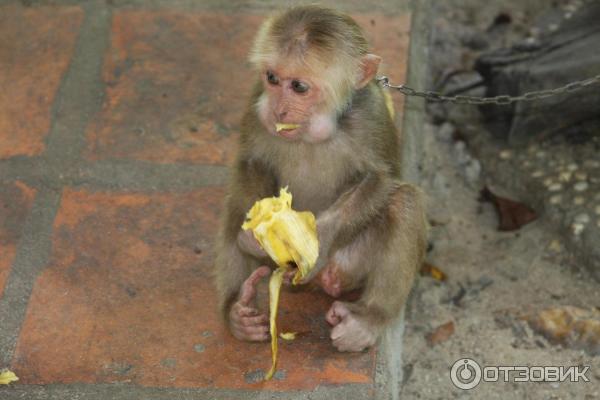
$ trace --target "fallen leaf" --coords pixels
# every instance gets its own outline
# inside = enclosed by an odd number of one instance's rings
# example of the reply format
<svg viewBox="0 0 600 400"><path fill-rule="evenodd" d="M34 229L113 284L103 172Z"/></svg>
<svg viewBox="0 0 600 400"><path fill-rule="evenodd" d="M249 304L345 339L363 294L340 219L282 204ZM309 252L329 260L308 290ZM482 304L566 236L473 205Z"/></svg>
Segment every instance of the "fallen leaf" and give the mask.
<svg viewBox="0 0 600 400"><path fill-rule="evenodd" d="M438 281L446 281L447 277L447 275L437 267L434 265L427 262L423 262L420 272L422 276L429 276Z"/></svg>
<svg viewBox="0 0 600 400"><path fill-rule="evenodd" d="M542 335L550 342L554 344L560 344L567 347L578 349L582 349L592 355L600 355L600 311L596 309L590 310L572 306L560 306L546 309L527 315L523 317L535 332Z"/></svg>
<svg viewBox="0 0 600 400"><path fill-rule="evenodd" d="M499 222L498 231L513 231L519 229L524 225L537 219L537 214L532 208L522 203L509 199L495 195L488 187L485 187L481 192L480 201L487 201L493 204L499 216Z"/></svg>
<svg viewBox="0 0 600 400"><path fill-rule="evenodd" d="M18 381L19 379L15 374L15 373L9 370L5 369L1 370L0 371L0 385L7 385L14 381Z"/></svg>
<svg viewBox="0 0 600 400"><path fill-rule="evenodd" d="M455 330L454 327L454 322L450 321L446 323L435 328L432 332L428 334L426 338L430 346L434 346L447 340L453 335Z"/></svg>

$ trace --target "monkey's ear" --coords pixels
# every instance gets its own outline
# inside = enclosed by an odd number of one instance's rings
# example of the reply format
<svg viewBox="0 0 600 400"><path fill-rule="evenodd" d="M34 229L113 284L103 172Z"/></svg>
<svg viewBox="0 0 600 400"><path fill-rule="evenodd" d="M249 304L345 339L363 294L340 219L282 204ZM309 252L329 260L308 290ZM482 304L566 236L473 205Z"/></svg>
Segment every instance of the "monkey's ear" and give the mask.
<svg viewBox="0 0 600 400"><path fill-rule="evenodd" d="M378 70L379 65L381 61L381 57L373 54L368 54L363 56L361 60L361 74L356 85L356 88L359 89L367 85L375 76Z"/></svg>

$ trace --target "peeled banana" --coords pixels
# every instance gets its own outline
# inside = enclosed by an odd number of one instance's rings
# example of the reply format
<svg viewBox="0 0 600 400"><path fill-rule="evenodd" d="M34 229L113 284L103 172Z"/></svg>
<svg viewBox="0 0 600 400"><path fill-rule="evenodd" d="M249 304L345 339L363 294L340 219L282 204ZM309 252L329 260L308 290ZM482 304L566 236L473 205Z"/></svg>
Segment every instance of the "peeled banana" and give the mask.
<svg viewBox="0 0 600 400"><path fill-rule="evenodd" d="M246 220L242 226L244 230L250 229L261 246L265 251L279 267L271 276L269 284L270 302L270 325L272 356L272 366L265 376L265 380L269 380L275 372L277 362L278 342L276 319L280 290L285 273L291 270L291 265L295 264L298 268L291 283L296 284L315 266L318 255L318 244L315 215L310 212L297 212L291 208L292 196L286 188L281 188L279 197L266 198L256 202L247 214ZM284 333L281 337L287 340L293 339L294 334Z"/></svg>

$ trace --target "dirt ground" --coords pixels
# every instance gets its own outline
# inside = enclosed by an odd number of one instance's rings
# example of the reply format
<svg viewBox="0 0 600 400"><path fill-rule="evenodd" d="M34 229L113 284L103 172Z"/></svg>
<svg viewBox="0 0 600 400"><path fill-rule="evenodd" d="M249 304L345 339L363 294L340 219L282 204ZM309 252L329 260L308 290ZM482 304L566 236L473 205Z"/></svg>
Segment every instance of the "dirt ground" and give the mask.
<svg viewBox="0 0 600 400"><path fill-rule="evenodd" d="M548 210L540 212L538 220L512 232L498 232L498 215L491 204L478 202L479 191L494 175L485 173L486 160L480 160L464 145L458 145L446 126L429 123L423 133L425 140L425 155L424 188L430 197L431 243L428 261L447 273L448 279L442 282L425 275L419 280L407 309L407 320L404 341L404 383L401 396L408 399L437 399L458 398L503 399L508 396L523 399L600 399L600 356L573 346L554 344L536 332L520 317L531 315L550 307L574 306L592 310L600 306L600 292L598 283L562 245L564 234L551 220ZM500 46L525 37L531 25L550 2L509 0L486 3L454 0L437 3L431 51L433 77L440 76L443 71L469 67L473 60L472 53L462 51L465 42L472 42L502 12L511 14L512 25L497 34L491 45ZM482 382L473 390L462 390L455 387L450 380L450 368L458 359L471 358L482 366L589 366L588 382L501 382ZM488 134L478 122L476 110L467 110L463 107L457 111L473 130L483 136ZM557 13L575 2L552 2ZM447 329L437 328L448 323ZM487 149L497 145L490 142ZM470 160L465 167L464 157Z"/></svg>

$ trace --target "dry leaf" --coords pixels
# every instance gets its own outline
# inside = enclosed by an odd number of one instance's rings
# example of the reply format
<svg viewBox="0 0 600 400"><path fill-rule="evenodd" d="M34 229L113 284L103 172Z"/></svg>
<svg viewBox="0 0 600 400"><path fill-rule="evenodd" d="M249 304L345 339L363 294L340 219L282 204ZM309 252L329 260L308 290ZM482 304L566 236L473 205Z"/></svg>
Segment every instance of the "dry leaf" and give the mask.
<svg viewBox="0 0 600 400"><path fill-rule="evenodd" d="M15 374L15 373L9 370L5 369L1 370L0 371L0 385L7 385L11 383L11 382L18 381L19 379Z"/></svg>
<svg viewBox="0 0 600 400"><path fill-rule="evenodd" d="M535 211L526 205L512 200L495 195L487 186L481 192L480 201L490 201L495 207L499 216L499 222L498 231L511 231L519 229L524 225L533 221L538 217Z"/></svg>
<svg viewBox="0 0 600 400"><path fill-rule="evenodd" d="M524 318L533 330L547 339L552 343L583 350L592 355L600 355L600 311L596 309L589 310L577 307L569 306L560 306L546 309L534 314L525 316Z"/></svg>
<svg viewBox="0 0 600 400"><path fill-rule="evenodd" d="M454 323L451 321L439 326L435 329L429 334L428 334L426 338L430 346L434 346L447 340L454 334Z"/></svg>
<svg viewBox="0 0 600 400"><path fill-rule="evenodd" d="M447 275L442 271L434 265L427 262L423 262L420 272L422 276L429 276L438 281L446 281L447 279Z"/></svg>

